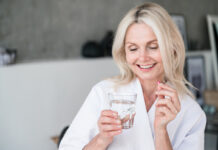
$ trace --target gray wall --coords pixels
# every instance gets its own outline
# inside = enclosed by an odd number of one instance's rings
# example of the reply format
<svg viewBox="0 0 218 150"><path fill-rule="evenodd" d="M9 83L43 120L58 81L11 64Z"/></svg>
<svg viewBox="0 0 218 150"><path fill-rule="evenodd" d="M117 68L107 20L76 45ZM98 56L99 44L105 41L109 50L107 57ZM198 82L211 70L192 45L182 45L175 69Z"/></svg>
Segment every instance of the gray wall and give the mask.
<svg viewBox="0 0 218 150"><path fill-rule="evenodd" d="M93 40L100 41L104 36L107 30L113 30L115 31L118 24L121 19L128 10L134 6L144 2L144 0L0 0L0 46L18 49L18 62L58 59L68 59L80 57L80 52L82 44L88 40ZM210 49L206 21L206 14L218 14L218 0L154 0L152 1L158 3L167 9L171 13L177 13L184 14L187 22L187 30L188 38L196 43L192 49Z"/></svg>

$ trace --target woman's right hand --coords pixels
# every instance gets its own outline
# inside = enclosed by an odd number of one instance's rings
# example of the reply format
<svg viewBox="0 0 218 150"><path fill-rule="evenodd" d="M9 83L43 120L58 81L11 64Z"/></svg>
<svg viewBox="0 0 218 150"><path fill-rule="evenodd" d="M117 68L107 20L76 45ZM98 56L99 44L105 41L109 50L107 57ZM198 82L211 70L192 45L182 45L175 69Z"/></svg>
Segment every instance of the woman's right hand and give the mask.
<svg viewBox="0 0 218 150"><path fill-rule="evenodd" d="M98 135L98 139L102 146L106 148L108 145L112 143L114 136L118 135L122 133L122 127L120 119L118 117L118 113L114 111L110 110L103 110L99 119L98 122L99 131L100 131Z"/></svg>

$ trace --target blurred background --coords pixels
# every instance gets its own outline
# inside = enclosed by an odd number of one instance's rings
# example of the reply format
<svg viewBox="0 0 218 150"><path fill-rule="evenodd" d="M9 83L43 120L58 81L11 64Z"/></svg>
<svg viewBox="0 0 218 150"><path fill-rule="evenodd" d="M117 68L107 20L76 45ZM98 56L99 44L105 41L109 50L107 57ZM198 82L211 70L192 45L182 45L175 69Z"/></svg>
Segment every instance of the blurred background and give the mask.
<svg viewBox="0 0 218 150"><path fill-rule="evenodd" d="M109 1L103 0L37 0L0 0L0 42L1 46L9 48L16 48L18 51L17 61L19 62L45 60L52 59L62 59L77 58L81 56L80 53L81 46L87 41L92 40L100 42L102 39L109 30L115 31L120 21L129 9L144 2L144 0L111 0ZM216 0L210 0L209 2L206 0L179 0L175 1L171 0L154 0L151 2L155 2L166 8L168 12L184 15L186 22L187 36L192 50L208 49L210 48L205 15L210 14L218 14L218 5Z"/></svg>
<svg viewBox="0 0 218 150"><path fill-rule="evenodd" d="M101 80L119 73L111 57L111 46L116 29L120 21L129 9L146 1L147 0L18 0L0 0L0 134L0 149L5 150L25 150L29 149L34 150L53 150L57 149L57 143L62 130L70 124L89 92L92 86ZM216 48L218 28L218 0L152 0L148 2L158 3L166 9L174 19L183 36L185 42L187 55L186 62L185 75L200 91L193 91L196 96L199 103L207 114L209 119L208 121L205 140L205 150L212 150L218 149L218 119L217 115L218 99L218 89L217 48ZM208 15L212 15L211 20L209 19Z"/></svg>

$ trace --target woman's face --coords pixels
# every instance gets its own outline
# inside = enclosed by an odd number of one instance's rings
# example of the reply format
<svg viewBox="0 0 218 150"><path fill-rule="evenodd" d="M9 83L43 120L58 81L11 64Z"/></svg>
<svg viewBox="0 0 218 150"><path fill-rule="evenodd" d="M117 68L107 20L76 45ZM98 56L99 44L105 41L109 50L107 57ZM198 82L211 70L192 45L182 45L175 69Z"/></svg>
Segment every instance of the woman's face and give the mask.
<svg viewBox="0 0 218 150"><path fill-rule="evenodd" d="M162 81L164 74L164 70L162 60L158 43L156 36L153 31L151 27L146 24L142 23L133 23L128 29L126 33L125 41L125 45L126 59L129 66L134 73L139 79L144 80L153 80Z"/></svg>

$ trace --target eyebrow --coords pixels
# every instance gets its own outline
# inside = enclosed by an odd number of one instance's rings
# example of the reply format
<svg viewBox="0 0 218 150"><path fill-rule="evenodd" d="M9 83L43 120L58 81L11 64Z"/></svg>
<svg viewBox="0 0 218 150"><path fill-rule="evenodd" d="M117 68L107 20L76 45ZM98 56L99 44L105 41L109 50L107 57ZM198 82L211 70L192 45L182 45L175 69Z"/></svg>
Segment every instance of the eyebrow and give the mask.
<svg viewBox="0 0 218 150"><path fill-rule="evenodd" d="M148 44L155 42L157 42L157 39L156 39L149 41Z"/></svg>
<svg viewBox="0 0 218 150"><path fill-rule="evenodd" d="M149 44L150 44L157 41L157 39L153 39L155 40L152 40L146 43ZM136 44L132 42L131 42L127 42L124 44Z"/></svg>

